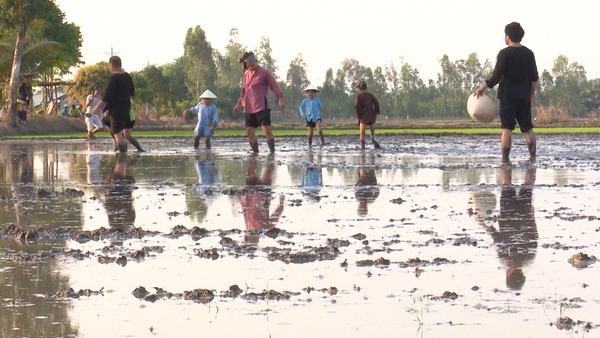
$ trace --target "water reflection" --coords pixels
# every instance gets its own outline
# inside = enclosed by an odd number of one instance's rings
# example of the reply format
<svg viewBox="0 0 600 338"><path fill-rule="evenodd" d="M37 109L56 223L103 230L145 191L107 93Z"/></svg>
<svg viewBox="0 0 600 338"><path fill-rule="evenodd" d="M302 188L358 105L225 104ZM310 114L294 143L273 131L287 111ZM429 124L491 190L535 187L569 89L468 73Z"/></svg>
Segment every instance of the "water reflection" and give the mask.
<svg viewBox="0 0 600 338"><path fill-rule="evenodd" d="M380 191L375 172L375 154L366 155L363 151L360 156L358 179L355 185L355 198L357 199L358 203L357 211L358 215L363 217L368 215L368 204L374 202L379 195ZM368 158L368 164L367 161L367 156Z"/></svg>
<svg viewBox="0 0 600 338"><path fill-rule="evenodd" d="M321 153L318 154L315 162L315 157L312 149L309 149L308 154L307 161L308 165L305 171L300 178L300 185L302 188L303 194L313 200L319 201L319 194L323 185L322 161L322 157Z"/></svg>
<svg viewBox="0 0 600 338"><path fill-rule="evenodd" d="M270 209L272 197L272 178L275 167L274 158L272 154L268 156L266 166L260 178L257 172L258 167L256 154L249 155L248 164L246 175L246 183L240 195L240 201L247 231L251 231L271 229L277 224L284 209L285 196L282 193L279 197L279 203L271 215ZM245 240L249 242L258 242L258 237L248 233Z"/></svg>
<svg viewBox="0 0 600 338"><path fill-rule="evenodd" d="M139 155L128 160L127 154L118 154L112 170L107 177L107 191L104 198L104 207L107 213L109 226L114 229L123 231L134 226L136 216L133 197L134 184L135 182L133 175L133 168L139 159Z"/></svg>
<svg viewBox="0 0 600 338"><path fill-rule="evenodd" d="M193 185L191 190L191 194L186 194L186 208L190 213L190 217L202 223L208 212L208 203L213 201L213 194L220 184L220 177L218 169L215 162L213 154L209 151L202 154L195 155L193 164L198 177L198 183Z"/></svg>
<svg viewBox="0 0 600 338"><path fill-rule="evenodd" d="M532 167L526 169L524 182L520 187L513 185L512 178L513 168L501 168L501 181L500 212L497 219L498 229L492 226L486 226L487 231L489 232L497 246L499 258L507 265L506 278L506 284L510 289L519 290L524 286L526 278L523 272L523 267L528 264L535 258L538 238L538 233L535 218L534 207L532 202L533 192L536 176L536 169ZM485 198L490 195L480 195Z"/></svg>

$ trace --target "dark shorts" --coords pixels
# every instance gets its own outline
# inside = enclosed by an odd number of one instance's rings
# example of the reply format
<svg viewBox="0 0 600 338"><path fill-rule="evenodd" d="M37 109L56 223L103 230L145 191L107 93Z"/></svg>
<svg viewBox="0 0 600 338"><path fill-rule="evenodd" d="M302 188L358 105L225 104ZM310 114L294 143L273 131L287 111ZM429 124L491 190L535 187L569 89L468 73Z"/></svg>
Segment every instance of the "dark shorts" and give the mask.
<svg viewBox="0 0 600 338"><path fill-rule="evenodd" d="M125 129L129 129L134 127L128 127L131 123L128 116L116 116L109 113L102 120L105 126L109 127L112 134L118 133Z"/></svg>
<svg viewBox="0 0 600 338"><path fill-rule="evenodd" d="M323 120L319 119L318 120L313 122L313 121L306 120L306 126L311 128L315 128L316 127L316 123Z"/></svg>
<svg viewBox="0 0 600 338"><path fill-rule="evenodd" d="M533 128L531 110L531 102L529 98L524 99L518 99L512 100L504 99L500 100L500 114L501 128L504 129L514 130L517 123L518 123L521 131L523 133L527 132Z"/></svg>
<svg viewBox="0 0 600 338"><path fill-rule="evenodd" d="M244 113L245 117L245 128L251 127L256 129L260 126L270 126L271 124L270 114L271 110L270 109L266 109L260 111L256 113Z"/></svg>

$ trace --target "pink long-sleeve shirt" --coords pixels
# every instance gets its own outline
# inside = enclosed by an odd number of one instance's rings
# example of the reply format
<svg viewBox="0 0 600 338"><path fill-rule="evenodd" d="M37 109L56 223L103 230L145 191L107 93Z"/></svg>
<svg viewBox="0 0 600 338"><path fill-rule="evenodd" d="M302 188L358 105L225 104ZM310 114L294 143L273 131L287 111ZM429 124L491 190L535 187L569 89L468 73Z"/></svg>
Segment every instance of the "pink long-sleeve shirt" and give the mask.
<svg viewBox="0 0 600 338"><path fill-rule="evenodd" d="M244 75L244 83L241 92L241 103L244 108L244 113L256 113L263 110L271 108L268 99L268 89L270 88L278 99L283 98L283 93L271 72L265 68L257 65L254 72L247 70Z"/></svg>

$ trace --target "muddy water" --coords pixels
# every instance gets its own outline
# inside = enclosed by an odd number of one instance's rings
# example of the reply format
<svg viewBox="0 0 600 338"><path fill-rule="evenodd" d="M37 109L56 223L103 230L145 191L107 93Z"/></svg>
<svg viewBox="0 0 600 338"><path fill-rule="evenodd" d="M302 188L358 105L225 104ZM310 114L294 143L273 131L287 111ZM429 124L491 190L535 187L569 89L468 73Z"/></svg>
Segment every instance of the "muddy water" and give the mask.
<svg viewBox="0 0 600 338"><path fill-rule="evenodd" d="M246 141L240 138L215 138L213 151L192 152L190 139L141 140L152 152L116 157L108 141L0 141L0 314L2 337L185 337L194 336L225 337L540 337L589 336L598 331L600 300L596 257L600 240L600 150L594 136L540 136L538 161L533 165L527 161L526 147L518 135L514 138L513 168L500 167L497 136L381 137L383 149L359 151L355 137L332 138L327 146L307 148L304 138L279 139L275 156L248 154Z"/></svg>

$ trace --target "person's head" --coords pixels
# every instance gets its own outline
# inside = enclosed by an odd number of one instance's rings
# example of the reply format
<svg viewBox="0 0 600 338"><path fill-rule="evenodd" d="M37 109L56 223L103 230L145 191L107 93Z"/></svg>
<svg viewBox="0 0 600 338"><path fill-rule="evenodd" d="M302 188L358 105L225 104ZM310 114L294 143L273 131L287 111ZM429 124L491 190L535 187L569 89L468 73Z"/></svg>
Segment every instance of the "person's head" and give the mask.
<svg viewBox="0 0 600 338"><path fill-rule="evenodd" d="M72 104L71 107L73 109L75 109L76 105L75 107L75 104Z"/></svg>
<svg viewBox="0 0 600 338"><path fill-rule="evenodd" d="M94 86L93 90L94 94L99 94L101 92L102 88L100 85L95 85L97 86Z"/></svg>
<svg viewBox="0 0 600 338"><path fill-rule="evenodd" d="M241 58L239 60L240 63L243 63L244 69L248 69L249 70L254 71L255 68L257 64L257 60L255 54L252 52L245 52Z"/></svg>
<svg viewBox="0 0 600 338"><path fill-rule="evenodd" d="M29 76L24 76L23 81L26 83L30 82L29 81Z"/></svg>
<svg viewBox="0 0 600 338"><path fill-rule="evenodd" d="M358 80L356 83L356 87L359 91L363 91L367 90L367 84L365 80Z"/></svg>
<svg viewBox="0 0 600 338"><path fill-rule="evenodd" d="M120 57L115 55L114 55L109 58L109 69L111 72L120 71L122 67L122 62Z"/></svg>
<svg viewBox="0 0 600 338"><path fill-rule="evenodd" d="M313 85L308 85L304 90L304 92L308 98L312 100L314 97L319 91L317 87Z"/></svg>
<svg viewBox="0 0 600 338"><path fill-rule="evenodd" d="M212 104L212 100L214 99L211 98L203 98L201 99L204 105L206 106L210 106Z"/></svg>
<svg viewBox="0 0 600 338"><path fill-rule="evenodd" d="M520 43L525 33L523 29L520 24L520 23L516 22L512 22L512 23L507 24L504 31L506 36L513 42Z"/></svg>
<svg viewBox="0 0 600 338"><path fill-rule="evenodd" d="M217 97L212 91L208 90L205 91L205 92L201 94L200 98L203 103L205 106L209 106L212 104L212 100L217 98Z"/></svg>

